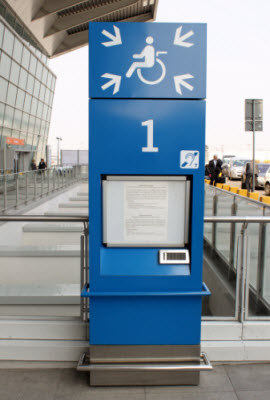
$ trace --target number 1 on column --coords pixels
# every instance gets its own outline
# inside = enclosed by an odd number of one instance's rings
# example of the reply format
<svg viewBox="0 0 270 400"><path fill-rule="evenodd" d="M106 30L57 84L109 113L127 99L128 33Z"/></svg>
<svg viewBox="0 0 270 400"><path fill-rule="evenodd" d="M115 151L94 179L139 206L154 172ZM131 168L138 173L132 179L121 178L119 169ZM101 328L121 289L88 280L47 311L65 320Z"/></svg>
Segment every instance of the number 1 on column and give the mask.
<svg viewBox="0 0 270 400"><path fill-rule="evenodd" d="M148 120L141 123L142 126L147 126L147 147L142 147L142 152L158 152L158 147L153 147L153 120Z"/></svg>

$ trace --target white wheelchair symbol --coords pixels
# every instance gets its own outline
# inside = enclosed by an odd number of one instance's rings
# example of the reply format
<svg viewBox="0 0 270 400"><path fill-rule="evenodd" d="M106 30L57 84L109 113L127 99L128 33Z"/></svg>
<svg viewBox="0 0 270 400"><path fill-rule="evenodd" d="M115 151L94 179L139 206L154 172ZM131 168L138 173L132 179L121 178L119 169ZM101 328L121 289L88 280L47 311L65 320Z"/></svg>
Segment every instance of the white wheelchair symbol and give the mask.
<svg viewBox="0 0 270 400"><path fill-rule="evenodd" d="M135 59L144 59L144 61L138 62L133 62L126 74L126 78L130 78L137 68L137 74L140 80L144 83L150 85L154 85L159 83L165 78L166 74L166 68L164 62L157 57L161 54L167 54L167 51L155 51L155 49L152 45L154 41L153 37L150 36L145 39L147 44L140 54L134 54L133 57ZM144 78L142 74L142 69L150 68L154 67L157 62L161 67L161 76L157 79L153 81L150 81Z"/></svg>

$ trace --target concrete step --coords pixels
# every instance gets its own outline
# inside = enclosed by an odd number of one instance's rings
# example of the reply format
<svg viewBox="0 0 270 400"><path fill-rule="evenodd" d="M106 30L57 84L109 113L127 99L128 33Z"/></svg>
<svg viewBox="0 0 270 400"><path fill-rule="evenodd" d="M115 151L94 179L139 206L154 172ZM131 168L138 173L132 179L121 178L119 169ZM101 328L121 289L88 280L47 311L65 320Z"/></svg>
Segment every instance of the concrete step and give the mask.
<svg viewBox="0 0 270 400"><path fill-rule="evenodd" d="M26 284L80 284L80 247L75 245L55 245L53 246L27 246L21 247L11 246L0 246L1 283L2 284L27 285Z"/></svg>
<svg viewBox="0 0 270 400"><path fill-rule="evenodd" d="M70 196L69 201L87 201L88 203L88 196L78 196L76 197L71 197Z"/></svg>
<svg viewBox="0 0 270 400"><path fill-rule="evenodd" d="M27 245L38 245L42 244L43 246L62 245L80 245L80 238L83 233L83 228L82 224L71 224L66 223L60 224L34 223L26 224L23 228L22 244Z"/></svg>
<svg viewBox="0 0 270 400"><path fill-rule="evenodd" d="M88 197L88 191L80 191L82 192L77 192L78 197L79 196L83 196Z"/></svg>
<svg viewBox="0 0 270 400"><path fill-rule="evenodd" d="M42 316L59 317L57 316L74 317L80 315L80 284L36 284L32 285L26 284L22 285L6 284L7 285L0 284L0 310L1 316L36 316L34 317Z"/></svg>
<svg viewBox="0 0 270 400"><path fill-rule="evenodd" d="M71 208L69 209L77 208L88 209L89 205L88 206L88 202L70 202L68 203L61 203L57 206L60 208Z"/></svg>
<svg viewBox="0 0 270 400"><path fill-rule="evenodd" d="M61 211L48 211L44 213L44 215L53 216L68 216L66 215L75 216L79 216L88 217L88 211L80 211L69 209L61 209Z"/></svg>

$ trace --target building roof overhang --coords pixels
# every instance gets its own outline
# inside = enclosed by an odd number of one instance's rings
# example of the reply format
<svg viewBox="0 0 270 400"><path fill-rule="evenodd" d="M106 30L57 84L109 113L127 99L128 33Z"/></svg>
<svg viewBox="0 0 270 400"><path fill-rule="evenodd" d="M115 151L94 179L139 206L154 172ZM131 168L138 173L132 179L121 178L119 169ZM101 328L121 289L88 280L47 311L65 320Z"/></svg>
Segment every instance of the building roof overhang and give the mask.
<svg viewBox="0 0 270 400"><path fill-rule="evenodd" d="M114 22L140 22L153 21L156 15L158 0L53 0L29 0L25 1L9 0L4 0L31 33L40 45L46 55L51 58L66 53L83 46L88 43L88 23L91 21Z"/></svg>

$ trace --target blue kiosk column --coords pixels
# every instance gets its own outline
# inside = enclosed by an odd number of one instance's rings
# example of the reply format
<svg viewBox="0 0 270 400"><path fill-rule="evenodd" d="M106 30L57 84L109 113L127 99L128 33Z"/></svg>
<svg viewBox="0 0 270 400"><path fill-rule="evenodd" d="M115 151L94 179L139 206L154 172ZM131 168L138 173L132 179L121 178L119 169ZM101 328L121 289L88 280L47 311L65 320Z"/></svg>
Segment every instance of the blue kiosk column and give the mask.
<svg viewBox="0 0 270 400"><path fill-rule="evenodd" d="M128 385L199 384L201 314L202 296L210 294L202 281L205 127L206 67L206 24L112 23L89 23L89 83L90 87L89 118L89 160L90 282L81 295L89 297L90 311L89 342L90 385Z"/></svg>

